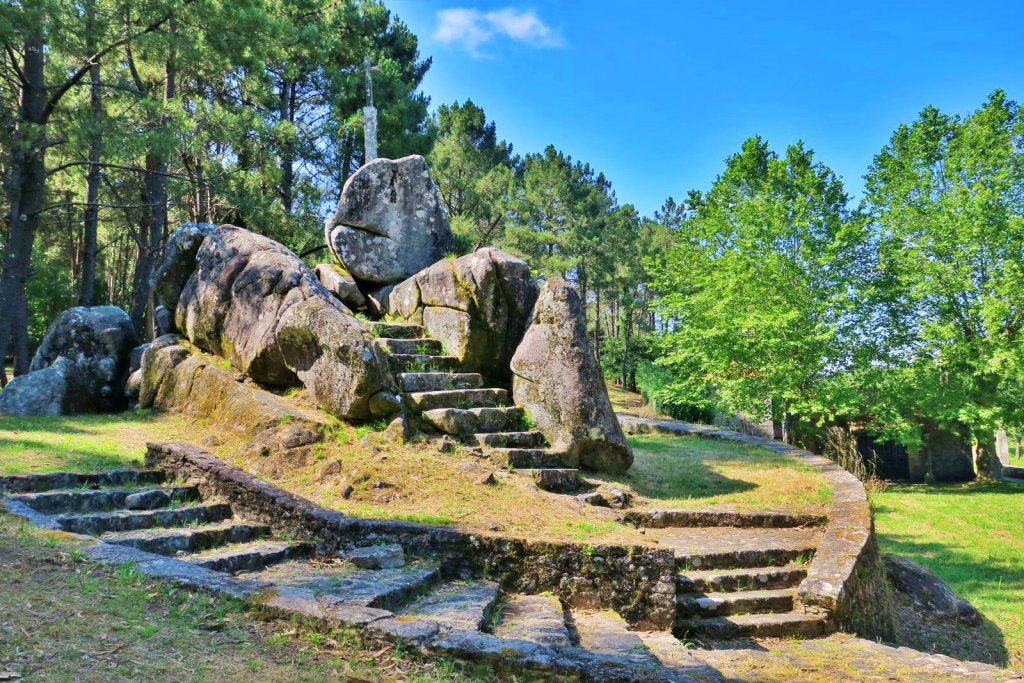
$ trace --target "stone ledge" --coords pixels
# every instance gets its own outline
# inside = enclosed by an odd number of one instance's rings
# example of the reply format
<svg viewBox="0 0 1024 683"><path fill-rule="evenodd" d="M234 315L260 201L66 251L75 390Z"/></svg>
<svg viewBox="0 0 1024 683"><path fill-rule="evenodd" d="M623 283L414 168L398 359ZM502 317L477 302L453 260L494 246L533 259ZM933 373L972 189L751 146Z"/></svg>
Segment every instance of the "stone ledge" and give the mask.
<svg viewBox="0 0 1024 683"><path fill-rule="evenodd" d="M809 612L828 611L833 626L866 637L891 637L895 631L894 617L885 582L885 572L877 549L870 507L865 489L856 477L829 459L793 446L711 426L644 418L619 414L619 419L626 434L658 433L730 440L758 446L794 457L821 473L832 492L833 500L828 509L828 521L824 535L808 568L807 576L798 587L799 602Z"/></svg>
<svg viewBox="0 0 1024 683"><path fill-rule="evenodd" d="M435 555L441 557L445 574L464 572L498 581L503 590L530 593L552 591L573 607L613 607L634 626L655 629L670 628L675 616L675 576L673 551L646 546L597 545L593 546L562 542L541 542L492 534L471 534L448 528L404 522L349 517L278 488L194 446L178 442L149 443L145 463L198 486L204 497L214 496L231 503L236 512L247 519L269 525L274 533L312 542L320 554L335 554L341 549L385 543L398 543L411 555Z"/></svg>
<svg viewBox="0 0 1024 683"><path fill-rule="evenodd" d="M828 519L825 515L803 514L794 514L782 512L747 512L728 510L630 510L623 515L626 521L639 527L650 528L679 527L734 527L757 528L784 528L826 525Z"/></svg>

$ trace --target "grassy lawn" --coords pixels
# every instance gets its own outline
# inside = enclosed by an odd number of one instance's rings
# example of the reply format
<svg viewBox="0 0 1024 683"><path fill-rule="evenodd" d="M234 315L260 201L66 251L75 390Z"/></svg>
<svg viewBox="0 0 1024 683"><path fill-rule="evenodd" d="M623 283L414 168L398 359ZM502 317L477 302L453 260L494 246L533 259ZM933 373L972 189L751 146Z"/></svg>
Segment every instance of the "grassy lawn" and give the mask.
<svg viewBox="0 0 1024 683"><path fill-rule="evenodd" d="M1024 485L993 483L967 483L934 486L918 485L890 486L883 492L871 494L880 546L883 552L900 554L927 566L948 582L955 591L974 605L987 619L985 627L997 643L1001 641L1010 667L1024 667Z"/></svg>
<svg viewBox="0 0 1024 683"><path fill-rule="evenodd" d="M141 464L147 440L186 439L195 436L194 428L185 420L175 415L157 414L147 409L112 415L87 415L67 417L24 417L0 416L0 474L39 473L58 471L91 471L122 467L135 467Z"/></svg>
<svg viewBox="0 0 1024 683"><path fill-rule="evenodd" d="M336 680L473 681L494 680L492 672L469 670L449 660L424 661L404 654L383 643L364 642L355 632L320 625L315 631L309 624L268 618L261 614L247 613L240 602L196 593L140 576L127 565L115 569L80 561L73 547L61 542L56 536L20 525L10 516L0 515L0 615L0 680L6 670L20 673L24 680L39 681L329 681Z"/></svg>

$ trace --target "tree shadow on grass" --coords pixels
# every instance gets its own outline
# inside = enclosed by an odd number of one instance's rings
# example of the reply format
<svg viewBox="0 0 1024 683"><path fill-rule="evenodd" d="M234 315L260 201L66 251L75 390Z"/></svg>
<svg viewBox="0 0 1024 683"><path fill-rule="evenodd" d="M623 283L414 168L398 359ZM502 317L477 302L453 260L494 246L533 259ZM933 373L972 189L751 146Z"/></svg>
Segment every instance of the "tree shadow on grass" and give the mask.
<svg viewBox="0 0 1024 683"><path fill-rule="evenodd" d="M970 482L937 484L889 484L885 490L886 493L898 493L920 495L963 495L972 496L980 494L1008 494L1019 495L1024 493L1024 483L1016 483L992 481L974 481Z"/></svg>
<svg viewBox="0 0 1024 683"><path fill-rule="evenodd" d="M1024 565L1001 560L992 556L974 557L960 546L958 539L950 539L950 543L924 542L904 535L886 534L883 539L883 551L904 556L927 567L939 575L961 597L971 602L982 614L983 624L973 627L936 619L930 612L915 605L909 598L894 591L899 622L898 644L930 652L942 653L958 659L978 661L1005 666L1010 661L1003 631L991 618L982 612L978 602L985 602L988 608L998 610L992 603L1005 602L1005 611L1021 610L1024 599Z"/></svg>
<svg viewBox="0 0 1024 683"><path fill-rule="evenodd" d="M53 444L35 440L0 436L0 453L15 450L26 450L42 452L50 455L52 462L42 462L41 466L33 467L32 458L25 458L25 468L15 468L19 471L6 471L10 474L49 471L93 471L139 466L141 458L134 459L125 456L88 448L75 448L68 450L58 450ZM10 468L1 461L9 458L0 456L0 475Z"/></svg>

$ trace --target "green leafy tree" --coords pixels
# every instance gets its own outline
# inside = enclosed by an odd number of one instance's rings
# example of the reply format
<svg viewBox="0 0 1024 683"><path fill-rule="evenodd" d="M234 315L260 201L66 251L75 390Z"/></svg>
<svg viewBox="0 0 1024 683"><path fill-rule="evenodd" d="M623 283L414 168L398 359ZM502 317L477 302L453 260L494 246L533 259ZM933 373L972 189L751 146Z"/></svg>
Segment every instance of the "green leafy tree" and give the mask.
<svg viewBox="0 0 1024 683"><path fill-rule="evenodd" d="M442 199L453 221L453 226L473 248L500 242L509 205L508 201L519 160L512 155L512 145L498 139L495 122L487 122L484 110L468 100L463 104L443 105L438 109L434 125L436 129L436 141L430 156L432 174L438 184Z"/></svg>
<svg viewBox="0 0 1024 683"><path fill-rule="evenodd" d="M840 180L800 142L788 147L783 157L772 151L767 142L757 137L748 139L707 193L690 192L685 213L672 201L660 214L681 223L663 260L650 260L655 287L663 293L658 305L661 314L673 322L665 339L663 364L672 370L678 380L671 386L678 402L700 406L715 402L723 408L761 414L769 401L787 426L791 413L804 407L823 377L848 361L841 334L842 319L852 304L846 275L861 235L846 208L848 199Z"/></svg>
<svg viewBox="0 0 1024 683"><path fill-rule="evenodd" d="M880 428L910 444L919 442L919 426L924 419L949 428L967 426L978 448L980 469L989 469L993 434L1000 423L1019 427L1024 421L1020 390L1024 367L1021 336L1024 313L1024 124L1018 105L998 90L976 111L966 118L944 114L933 107L926 108L912 124L900 126L873 162L866 177L865 208L878 234L878 272L863 291L870 308L865 324L872 330L872 356L849 384L848 397L870 408Z"/></svg>

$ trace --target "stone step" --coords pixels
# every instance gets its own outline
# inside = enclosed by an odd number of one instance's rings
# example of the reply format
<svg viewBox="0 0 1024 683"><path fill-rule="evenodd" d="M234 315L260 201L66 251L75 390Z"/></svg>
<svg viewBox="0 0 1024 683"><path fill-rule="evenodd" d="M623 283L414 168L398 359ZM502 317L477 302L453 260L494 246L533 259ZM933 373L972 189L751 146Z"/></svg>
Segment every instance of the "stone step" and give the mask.
<svg viewBox="0 0 1024 683"><path fill-rule="evenodd" d="M56 520L61 529L68 532L92 535L99 535L103 533L147 529L157 527L169 527L199 524L211 524L231 518L233 514L229 504L206 504L192 506L144 511L134 511L122 510L98 513L73 515L62 515Z"/></svg>
<svg viewBox="0 0 1024 683"><path fill-rule="evenodd" d="M556 493L571 493L577 490L580 484L579 470L570 468L517 468L510 471L515 475L531 479L539 489Z"/></svg>
<svg viewBox="0 0 1024 683"><path fill-rule="evenodd" d="M242 578L268 582L278 585L308 590L318 595L328 596L331 602L393 610L411 597L422 594L440 578L437 566L422 564L412 564L397 568L373 570L360 569L349 563L335 560L331 561L290 561L277 564L260 571L242 574Z"/></svg>
<svg viewBox="0 0 1024 683"><path fill-rule="evenodd" d="M438 356L418 354L389 354L392 371L397 374L404 373L437 372L457 371L460 366L459 360L452 356Z"/></svg>
<svg viewBox="0 0 1024 683"><path fill-rule="evenodd" d="M44 514L54 514L84 512L96 512L120 509L124 508L126 498L130 495L153 489L145 488L103 489L95 490L84 489L74 490L63 490L11 495L10 499L23 503L37 512ZM172 501L177 502L198 499L199 493L195 486L172 486L160 488L170 496Z"/></svg>
<svg viewBox="0 0 1024 683"><path fill-rule="evenodd" d="M677 593L696 593L758 590L796 587L806 576L806 567L768 567L733 570L713 570L689 572L677 575Z"/></svg>
<svg viewBox="0 0 1024 683"><path fill-rule="evenodd" d="M228 522L218 524L164 529L146 529L134 531L114 532L105 533L99 537L105 542L132 547L143 551L172 557L178 553L196 553L228 544L244 543L266 536L270 530L268 526Z"/></svg>
<svg viewBox="0 0 1024 683"><path fill-rule="evenodd" d="M502 605L498 625L494 632L496 636L507 639L531 642L549 646L567 646L571 644L570 634L566 624L564 610L560 600L554 596L532 595L512 595Z"/></svg>
<svg viewBox="0 0 1024 683"><path fill-rule="evenodd" d="M407 339L395 338L378 338L377 343L392 354L438 356L443 354L443 349L440 341L430 338Z"/></svg>
<svg viewBox="0 0 1024 683"><path fill-rule="evenodd" d="M187 561L210 570L232 573L243 571L255 571L294 558L307 556L312 550L312 544L270 540L262 540L213 549L183 557Z"/></svg>
<svg viewBox="0 0 1024 683"><path fill-rule="evenodd" d="M498 432L474 434L473 439L478 446L493 448L540 448L546 445L546 439L540 431L510 431L508 432Z"/></svg>
<svg viewBox="0 0 1024 683"><path fill-rule="evenodd" d="M104 472L82 473L59 472L53 473L0 476L0 493L27 493L79 488L120 487L161 484L164 480L164 473L159 470L113 470Z"/></svg>
<svg viewBox="0 0 1024 683"><path fill-rule="evenodd" d="M496 608L499 595L498 584L487 581L453 581L444 584L398 611L399 619L416 619L433 621L444 631L458 630L463 631L488 631Z"/></svg>
<svg viewBox="0 0 1024 683"><path fill-rule="evenodd" d="M529 469L535 469L564 468L566 455L563 451L552 449L528 448L487 448L484 453L494 464L502 468Z"/></svg>
<svg viewBox="0 0 1024 683"><path fill-rule="evenodd" d="M420 373L402 373L398 375L400 384L404 392L416 392L458 389L475 389L483 386L483 376L477 373L425 372Z"/></svg>
<svg viewBox="0 0 1024 683"><path fill-rule="evenodd" d="M525 419L525 413L521 407L509 406L511 407L461 409L453 408L444 408L426 411L421 416L442 432L458 436L470 436L477 433L514 431L522 427Z"/></svg>
<svg viewBox="0 0 1024 683"><path fill-rule="evenodd" d="M784 528L822 526L828 522L825 515L797 514L782 512L760 511L706 510L664 509L662 510L629 510L624 515L625 521L646 528L687 527L731 527L754 528Z"/></svg>
<svg viewBox="0 0 1024 683"><path fill-rule="evenodd" d="M571 625L579 647L593 653L623 657L637 665L650 666L657 663L637 633L630 631L624 619L612 610L592 611L575 611L571 612Z"/></svg>
<svg viewBox="0 0 1024 683"><path fill-rule="evenodd" d="M690 682L721 683L726 680L719 671L697 655L669 631L636 631L649 652L661 665L675 674L682 674L684 680ZM673 677L666 680L679 680Z"/></svg>
<svg viewBox="0 0 1024 683"><path fill-rule="evenodd" d="M378 338L407 339L421 338L425 336L424 328L421 325L408 323L378 322L374 322L371 327L371 331L374 336Z"/></svg>
<svg viewBox="0 0 1024 683"><path fill-rule="evenodd" d="M703 527L685 528L671 528L648 529L645 536L665 547L672 548L675 553L677 568L681 574L697 570L778 567L793 564L803 564L811 559L823 532L820 528L768 528Z"/></svg>
<svg viewBox="0 0 1024 683"><path fill-rule="evenodd" d="M784 613L750 614L705 618L677 620L675 627L675 636L685 639L694 636L700 636L712 639L724 639L744 637L817 637L825 634L827 623L824 617L795 611Z"/></svg>
<svg viewBox="0 0 1024 683"><path fill-rule="evenodd" d="M481 389L459 389L453 390L417 392L406 394L406 399L410 407L421 412L444 408L468 409L486 407L501 407L509 405L511 401L508 390L493 388L483 388Z"/></svg>
<svg viewBox="0 0 1024 683"><path fill-rule="evenodd" d="M793 611L795 599L795 590L791 588L783 589L759 590L698 594L687 594L677 595L677 614L682 618L709 617L757 613L780 613Z"/></svg>

